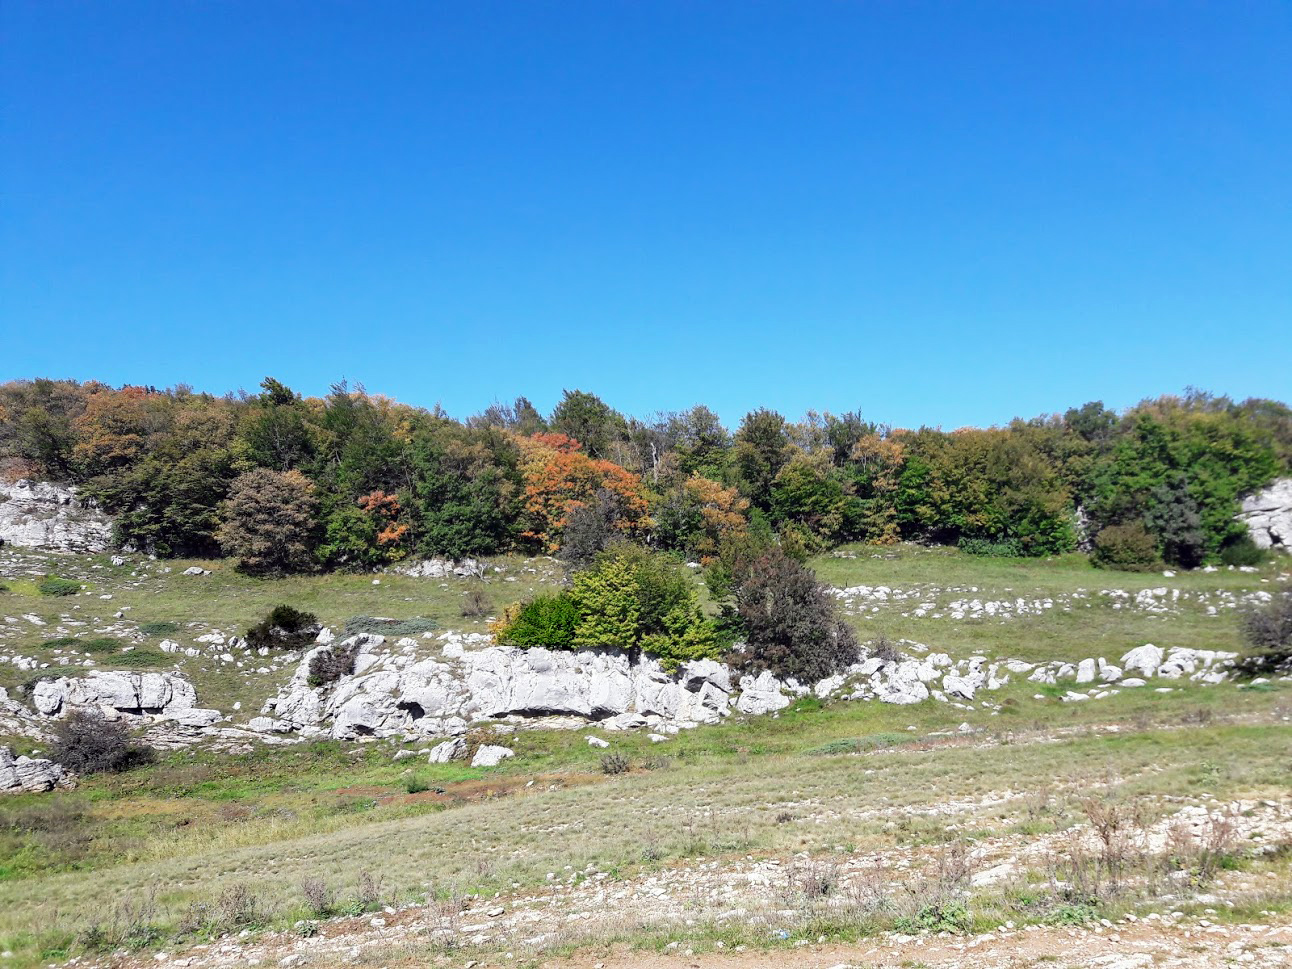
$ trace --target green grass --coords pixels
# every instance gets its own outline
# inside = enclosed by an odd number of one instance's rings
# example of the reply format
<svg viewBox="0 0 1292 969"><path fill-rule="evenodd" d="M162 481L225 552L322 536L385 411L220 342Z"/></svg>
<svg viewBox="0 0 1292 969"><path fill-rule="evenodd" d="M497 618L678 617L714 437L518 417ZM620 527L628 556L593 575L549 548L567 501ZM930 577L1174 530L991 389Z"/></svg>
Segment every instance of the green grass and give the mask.
<svg viewBox="0 0 1292 969"><path fill-rule="evenodd" d="M1100 701L1063 703L1063 691L1016 678L990 697L1000 710L801 699L777 714L688 730L660 745L638 733L604 734L635 769L607 777L582 731L519 731L502 739L517 755L491 771L391 758L399 743L311 743L232 754L193 749L166 754L154 768L87 780L73 793L8 797L0 805L0 947L14 951L13 969L79 954L77 934L108 908L158 889L161 932L171 933L187 906L244 883L263 897L271 926L288 927L301 916L300 879L318 875L344 894L364 870L379 866L391 892L402 898L542 886L548 872L593 868L619 877L701 856L715 860L928 849L951 838L1039 837L1074 825L1080 797L1147 798L1164 811L1169 797L1280 798L1292 782L1292 684L1276 681L1257 689L1173 681L1171 693L1128 689ZM253 656L243 667L158 650L161 636L189 645L212 628L237 635L279 603L306 610L337 631L359 616L417 623L384 632L417 635L426 628L479 631L485 624L460 615L469 580L355 574L251 580L220 562L108 565L106 561L35 558L5 580L6 647L52 665L32 672L0 663L0 686L73 671L56 664L67 652L92 652L98 668L181 669L198 687L199 703L252 716L292 671L255 672L277 658ZM898 603L850 620L864 640L884 632L960 657L1111 658L1140 643L1232 649L1239 645L1234 611L1209 615L1192 598L1166 616L1112 608L1105 602L1008 620L903 617ZM1276 568L1175 576L1099 572L1078 555L1044 560L993 560L946 550L855 548L812 564L832 584L974 589L940 597L1070 597L1079 590L1167 588L1214 596L1287 587ZM1087 917L1086 909L1023 893L973 905L966 915L979 927L1014 918L1072 926ZM561 570L542 560L505 559L483 588L495 609L558 584ZM698 946L768 939L738 927L698 926L666 935ZM34 578L54 570L93 585L94 594L59 600L39 597ZM1292 882L1283 857L1264 862L1274 874L1263 907L1276 911ZM824 916L797 925L786 946L814 928L843 937L884 927L833 924ZM914 910L902 917L937 922L949 913ZM189 563L213 570L211 576L180 576ZM32 752L31 738L14 738L16 750ZM647 944L629 932L625 944Z"/></svg>

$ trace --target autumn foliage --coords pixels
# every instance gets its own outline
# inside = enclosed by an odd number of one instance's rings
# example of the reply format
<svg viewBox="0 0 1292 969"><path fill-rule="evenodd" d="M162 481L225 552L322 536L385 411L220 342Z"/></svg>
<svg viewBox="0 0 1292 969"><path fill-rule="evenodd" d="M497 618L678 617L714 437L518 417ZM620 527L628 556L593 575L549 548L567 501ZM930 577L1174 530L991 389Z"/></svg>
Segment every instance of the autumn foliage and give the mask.
<svg viewBox="0 0 1292 969"><path fill-rule="evenodd" d="M527 527L522 534L550 553L559 549L561 533L577 509L591 502L602 488L613 493L621 502L621 516L616 526L628 534L645 523L647 505L640 478L613 462L591 458L582 451L579 442L563 434L540 433L518 440L521 455L520 468L523 484L523 508L527 518Z"/></svg>

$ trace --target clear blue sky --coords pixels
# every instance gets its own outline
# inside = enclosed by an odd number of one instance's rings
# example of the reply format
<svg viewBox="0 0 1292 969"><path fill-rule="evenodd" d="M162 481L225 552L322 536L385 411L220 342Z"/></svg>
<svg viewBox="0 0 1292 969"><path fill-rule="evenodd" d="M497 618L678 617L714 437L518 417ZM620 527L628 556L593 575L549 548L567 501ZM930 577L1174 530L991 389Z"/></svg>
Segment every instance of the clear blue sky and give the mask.
<svg viewBox="0 0 1292 969"><path fill-rule="evenodd" d="M249 391L268 373L311 395L342 376L403 400L464 416L522 393L546 411L564 387L589 389L630 414L707 403L733 424L750 408L852 410L901 426L991 424L1099 399L1118 407L1188 386L1292 400L1292 4L1279 0L1232 2L808 2L534 2L4 0L0 70L0 378L44 375Z"/></svg>

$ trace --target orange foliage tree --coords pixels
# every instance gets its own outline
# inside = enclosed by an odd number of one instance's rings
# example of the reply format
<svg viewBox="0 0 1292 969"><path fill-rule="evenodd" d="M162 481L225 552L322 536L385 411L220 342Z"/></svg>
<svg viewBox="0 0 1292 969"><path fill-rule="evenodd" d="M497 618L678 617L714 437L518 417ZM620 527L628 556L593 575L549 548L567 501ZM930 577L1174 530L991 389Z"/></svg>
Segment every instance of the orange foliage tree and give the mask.
<svg viewBox="0 0 1292 969"><path fill-rule="evenodd" d="M594 500L599 491L606 489L620 498L622 515L616 526L628 533L643 524L647 509L642 483L638 477L613 462L591 458L583 452L578 441L563 434L540 433L529 437L518 437L517 443L521 453L520 468L523 484L523 507L528 519L527 527L522 536L538 543L550 553L559 549L561 533L577 509Z"/></svg>

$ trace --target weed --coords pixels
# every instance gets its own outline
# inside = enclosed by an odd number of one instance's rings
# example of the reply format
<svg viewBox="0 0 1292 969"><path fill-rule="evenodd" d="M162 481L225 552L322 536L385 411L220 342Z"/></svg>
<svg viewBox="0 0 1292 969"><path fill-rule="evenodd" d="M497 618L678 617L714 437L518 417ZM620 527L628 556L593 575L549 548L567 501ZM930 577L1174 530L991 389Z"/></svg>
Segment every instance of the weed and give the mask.
<svg viewBox="0 0 1292 969"><path fill-rule="evenodd" d="M601 756L600 767L602 773L609 775L616 775L626 773L631 769L631 761L625 754L613 752Z"/></svg>

